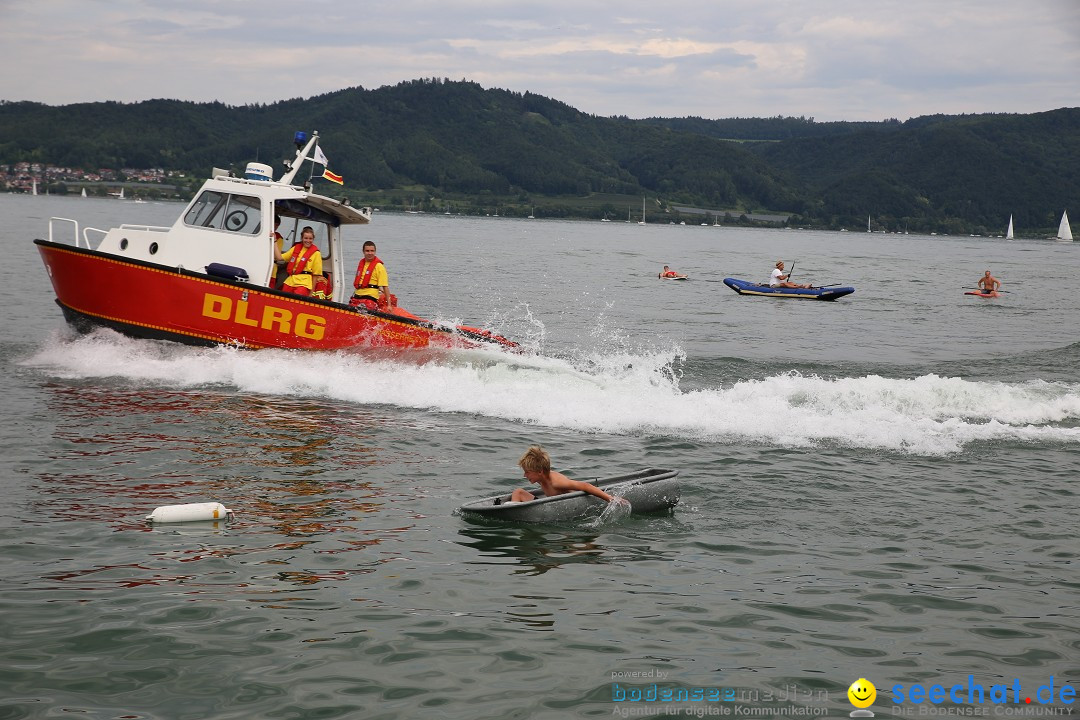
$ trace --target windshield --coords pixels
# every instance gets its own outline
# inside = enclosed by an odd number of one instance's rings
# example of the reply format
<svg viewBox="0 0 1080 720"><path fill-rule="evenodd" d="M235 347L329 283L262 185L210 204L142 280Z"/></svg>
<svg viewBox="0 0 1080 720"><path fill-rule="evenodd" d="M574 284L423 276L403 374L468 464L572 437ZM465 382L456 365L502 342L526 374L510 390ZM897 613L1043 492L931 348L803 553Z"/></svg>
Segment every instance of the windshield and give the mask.
<svg viewBox="0 0 1080 720"><path fill-rule="evenodd" d="M261 223L260 201L258 197L225 193L218 191L208 190L203 192L191 206L183 219L185 224L197 227L217 229L237 233L254 235L260 231Z"/></svg>

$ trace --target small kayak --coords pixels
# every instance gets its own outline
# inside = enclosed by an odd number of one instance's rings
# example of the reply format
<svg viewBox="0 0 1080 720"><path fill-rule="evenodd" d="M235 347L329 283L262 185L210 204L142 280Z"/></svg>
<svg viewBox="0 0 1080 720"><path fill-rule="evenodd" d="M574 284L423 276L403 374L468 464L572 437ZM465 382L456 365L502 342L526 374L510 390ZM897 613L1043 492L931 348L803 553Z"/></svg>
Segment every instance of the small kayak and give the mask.
<svg viewBox="0 0 1080 720"><path fill-rule="evenodd" d="M772 287L735 278L725 278L723 282L734 291L741 295L782 298L810 299L831 301L843 296L854 293L854 287L846 287L798 288Z"/></svg>
<svg viewBox="0 0 1080 720"><path fill-rule="evenodd" d="M666 280L680 280L684 281L689 279L686 275L672 277L668 276L659 275L659 279Z"/></svg>
<svg viewBox="0 0 1080 720"><path fill-rule="evenodd" d="M1001 296L999 292L995 291L990 292L976 291L968 291L963 294L968 295L977 296L983 298L997 298Z"/></svg>
<svg viewBox="0 0 1080 720"><path fill-rule="evenodd" d="M581 491L546 497L538 489L534 494L535 500L523 502L510 502L510 493L488 497L463 504L457 511L468 519L497 520L523 522L558 522L601 513L607 504L601 499ZM650 468L631 473L586 481L612 495L625 498L631 505L631 513L636 514L667 510L679 503L680 489L677 479L678 471Z"/></svg>

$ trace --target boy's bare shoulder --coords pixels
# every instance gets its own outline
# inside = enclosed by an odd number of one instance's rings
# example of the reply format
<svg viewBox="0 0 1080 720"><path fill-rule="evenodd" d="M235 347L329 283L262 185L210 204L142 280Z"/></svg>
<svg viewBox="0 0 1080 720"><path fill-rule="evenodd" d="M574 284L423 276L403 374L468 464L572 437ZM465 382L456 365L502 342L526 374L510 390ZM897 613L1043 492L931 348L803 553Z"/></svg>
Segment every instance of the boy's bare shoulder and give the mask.
<svg viewBox="0 0 1080 720"><path fill-rule="evenodd" d="M550 482L552 487L562 493L569 492L577 489L577 483L563 474L552 470L549 475Z"/></svg>

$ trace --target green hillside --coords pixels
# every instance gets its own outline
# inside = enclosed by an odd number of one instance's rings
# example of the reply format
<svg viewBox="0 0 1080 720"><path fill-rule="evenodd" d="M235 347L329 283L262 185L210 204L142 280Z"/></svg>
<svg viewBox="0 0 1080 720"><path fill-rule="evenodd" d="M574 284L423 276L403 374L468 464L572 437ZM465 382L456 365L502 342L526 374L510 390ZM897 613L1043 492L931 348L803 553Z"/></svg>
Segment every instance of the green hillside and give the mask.
<svg viewBox="0 0 1080 720"><path fill-rule="evenodd" d="M1062 209L1080 198L1080 108L1030 115L942 116L876 123L819 123L803 118L705 120L700 118L634 120L591 116L549 97L479 87L476 83L433 80L412 81L373 90L352 88L315 97L248 106L157 100L128 104L109 102L54 107L24 102L0 102L0 163L31 161L88 168L160 167L202 178L215 166L242 170L247 161L258 160L279 168L290 152L294 130L319 130L333 170L346 178L346 187L326 190L365 203L439 209L451 205L468 212L496 208L505 214L528 214L534 206L542 216L621 216L644 195L651 199L649 215L681 205L731 213L768 212L793 215L792 222L805 225L863 227L869 214L881 227L974 232L999 230L1012 212L1020 228L1052 228Z"/></svg>
<svg viewBox="0 0 1080 720"><path fill-rule="evenodd" d="M861 132L824 138L800 139L757 146L756 150L769 164L795 176L817 204L811 212L815 219L847 225L870 216L894 229L905 221L915 227L987 228L1000 233L1012 213L1019 228L1055 228L1062 211L1080 199L1080 109L1066 109L1030 115L994 115L912 120L893 132Z"/></svg>

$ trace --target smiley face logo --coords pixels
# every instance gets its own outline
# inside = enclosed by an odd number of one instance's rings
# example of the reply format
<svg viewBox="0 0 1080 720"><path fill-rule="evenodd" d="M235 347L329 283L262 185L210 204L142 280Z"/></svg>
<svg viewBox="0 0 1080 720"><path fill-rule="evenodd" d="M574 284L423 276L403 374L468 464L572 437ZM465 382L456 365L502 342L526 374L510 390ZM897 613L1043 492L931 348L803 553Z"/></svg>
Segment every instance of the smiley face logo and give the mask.
<svg viewBox="0 0 1080 720"><path fill-rule="evenodd" d="M853 706L857 708L866 708L873 704L876 698L876 688L871 682L864 678L858 678L848 689L848 697Z"/></svg>

